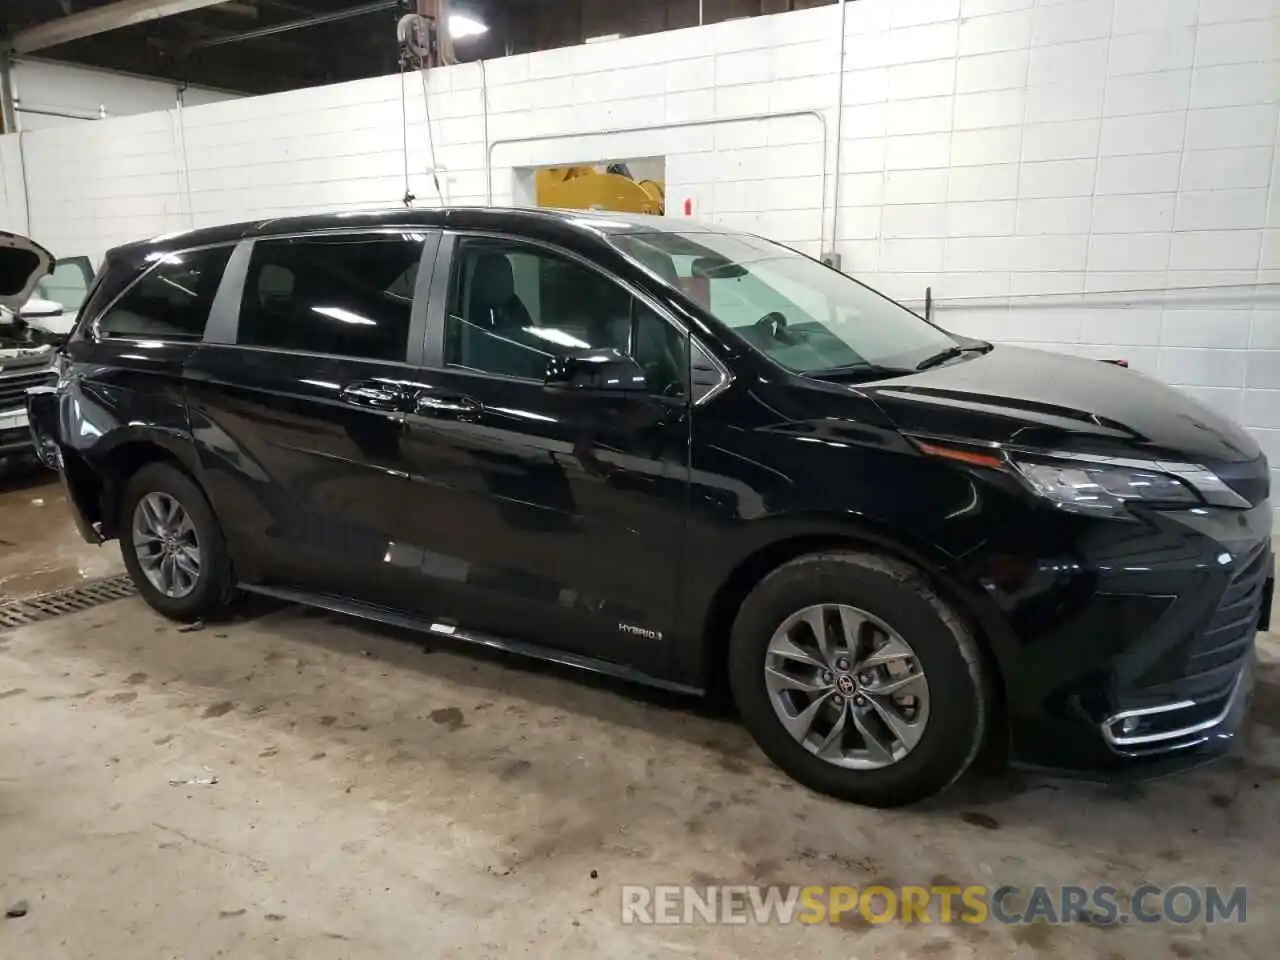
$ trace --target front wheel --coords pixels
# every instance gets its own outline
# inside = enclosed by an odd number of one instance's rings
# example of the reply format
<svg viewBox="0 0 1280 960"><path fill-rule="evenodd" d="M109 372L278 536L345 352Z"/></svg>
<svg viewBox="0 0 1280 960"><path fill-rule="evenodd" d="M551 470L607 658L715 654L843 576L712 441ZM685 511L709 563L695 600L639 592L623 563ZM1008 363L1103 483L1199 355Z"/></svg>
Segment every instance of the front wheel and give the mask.
<svg viewBox="0 0 1280 960"><path fill-rule="evenodd" d="M191 621L223 613L232 598L234 586L226 543L216 518L202 492L188 476L169 464L155 463L143 467L127 481L122 499L119 527L122 557L135 585L148 604L165 616L180 621Z"/></svg>
<svg viewBox="0 0 1280 960"><path fill-rule="evenodd" d="M868 553L837 552L804 556L773 571L747 597L736 620L730 644L730 681L743 721L766 754L796 780L817 791L870 806L887 807L913 803L942 790L961 775L979 751L989 710L978 643L956 612L934 591L919 571L896 560Z"/></svg>

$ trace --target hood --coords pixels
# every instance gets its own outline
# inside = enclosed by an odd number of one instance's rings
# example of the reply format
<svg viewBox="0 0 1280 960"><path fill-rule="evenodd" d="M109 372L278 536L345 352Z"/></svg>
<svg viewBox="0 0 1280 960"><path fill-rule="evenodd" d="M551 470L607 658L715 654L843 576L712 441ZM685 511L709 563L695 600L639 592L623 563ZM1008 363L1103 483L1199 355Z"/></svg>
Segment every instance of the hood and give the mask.
<svg viewBox="0 0 1280 960"><path fill-rule="evenodd" d="M30 297L37 282L49 272L54 262L53 256L43 247L26 237L0 230L0 306L16 314Z"/></svg>
<svg viewBox="0 0 1280 960"><path fill-rule="evenodd" d="M875 402L902 432L1009 444L1036 449L1212 462L1243 462L1258 459L1261 449L1241 427L1185 394L1133 370L1102 362L1042 351L998 345L984 355L857 389Z"/></svg>

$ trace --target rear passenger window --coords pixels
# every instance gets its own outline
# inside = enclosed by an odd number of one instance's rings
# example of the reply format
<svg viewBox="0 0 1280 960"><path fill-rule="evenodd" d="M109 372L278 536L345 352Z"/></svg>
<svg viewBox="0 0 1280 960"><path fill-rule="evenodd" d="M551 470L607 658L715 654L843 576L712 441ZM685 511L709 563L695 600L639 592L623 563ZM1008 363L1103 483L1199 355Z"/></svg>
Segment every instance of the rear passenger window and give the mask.
<svg viewBox="0 0 1280 960"><path fill-rule="evenodd" d="M226 246L201 250L166 254L99 319L97 326L99 335L107 337L131 337L164 340L201 340L212 303L233 248Z"/></svg>
<svg viewBox="0 0 1280 960"><path fill-rule="evenodd" d="M415 281L425 238L419 234L342 234L255 242L240 308L238 342L242 344L358 358L404 362L406 356Z"/></svg>

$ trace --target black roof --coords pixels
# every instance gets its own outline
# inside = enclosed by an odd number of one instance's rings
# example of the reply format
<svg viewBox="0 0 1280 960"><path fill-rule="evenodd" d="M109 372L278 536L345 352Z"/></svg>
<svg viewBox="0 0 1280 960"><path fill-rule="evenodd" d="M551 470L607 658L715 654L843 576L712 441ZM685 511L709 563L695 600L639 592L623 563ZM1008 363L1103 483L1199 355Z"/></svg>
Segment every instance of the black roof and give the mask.
<svg viewBox="0 0 1280 960"><path fill-rule="evenodd" d="M571 244L604 233L709 232L711 228L695 221L629 213L538 208L466 207L420 208L394 207L380 210L328 213L250 221L166 234L116 247L110 254L131 258L154 251L177 250L249 239L329 230L392 227L425 227L512 231Z"/></svg>

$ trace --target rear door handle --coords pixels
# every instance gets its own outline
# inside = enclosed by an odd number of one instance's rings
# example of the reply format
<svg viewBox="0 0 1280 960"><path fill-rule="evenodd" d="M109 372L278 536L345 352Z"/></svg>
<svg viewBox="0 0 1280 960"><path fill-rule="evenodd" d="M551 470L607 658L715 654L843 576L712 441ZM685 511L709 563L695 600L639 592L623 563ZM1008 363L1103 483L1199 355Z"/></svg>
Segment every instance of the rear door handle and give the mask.
<svg viewBox="0 0 1280 960"><path fill-rule="evenodd" d="M460 395L442 395L422 391L417 394L415 402L415 412L421 416L445 419L470 419L481 411L482 405L472 398Z"/></svg>
<svg viewBox="0 0 1280 960"><path fill-rule="evenodd" d="M405 412L412 409L412 397L405 389L397 385L375 380L362 380L347 384L340 390L340 399L352 404L377 410L396 412Z"/></svg>

